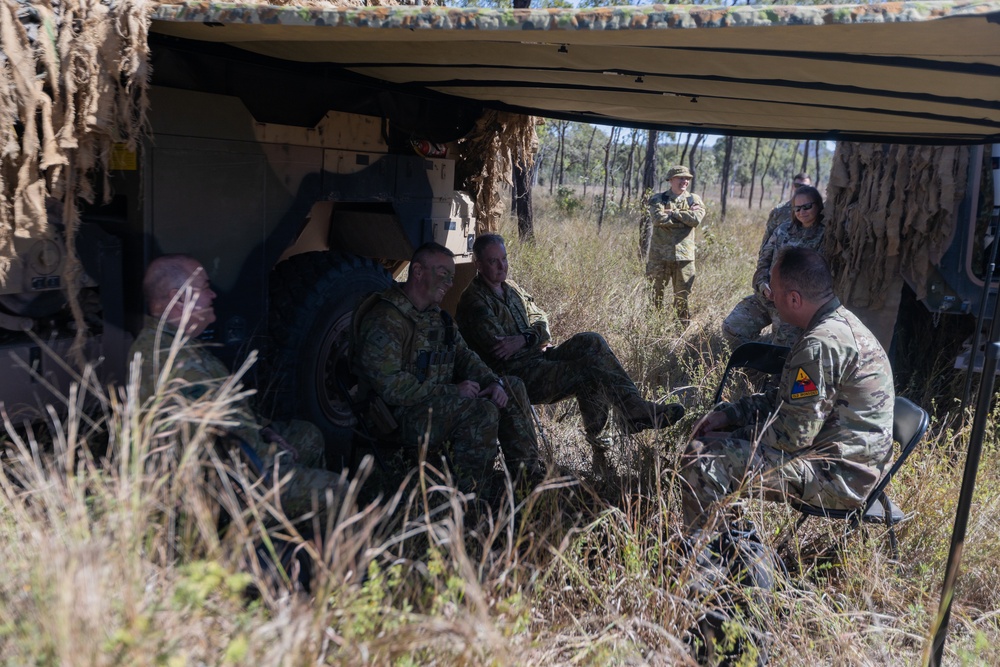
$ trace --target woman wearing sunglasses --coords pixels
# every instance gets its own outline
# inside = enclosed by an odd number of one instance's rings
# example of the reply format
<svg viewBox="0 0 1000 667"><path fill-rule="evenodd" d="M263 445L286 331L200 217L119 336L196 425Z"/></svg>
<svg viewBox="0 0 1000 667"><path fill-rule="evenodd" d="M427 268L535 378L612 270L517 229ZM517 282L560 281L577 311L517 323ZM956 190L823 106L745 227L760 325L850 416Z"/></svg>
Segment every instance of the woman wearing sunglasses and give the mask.
<svg viewBox="0 0 1000 667"><path fill-rule="evenodd" d="M771 267L779 252L786 246L800 246L819 251L823 238L824 226L822 222L823 201L819 191L810 185L804 185L795 190L791 199L792 219L778 225L761 247L756 270L752 280L754 295L740 302L723 322L723 331L730 344L734 346L757 339L762 329L770 323L772 328L771 343L791 346L801 333L800 329L782 321L772 302L769 284Z"/></svg>

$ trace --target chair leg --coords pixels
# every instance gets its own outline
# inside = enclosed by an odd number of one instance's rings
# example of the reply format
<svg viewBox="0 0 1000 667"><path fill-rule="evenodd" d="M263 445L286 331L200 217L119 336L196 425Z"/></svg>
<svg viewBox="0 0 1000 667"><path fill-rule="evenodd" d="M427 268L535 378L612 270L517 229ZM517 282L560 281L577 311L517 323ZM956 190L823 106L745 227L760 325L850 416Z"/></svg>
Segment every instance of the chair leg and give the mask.
<svg viewBox="0 0 1000 667"><path fill-rule="evenodd" d="M880 496L880 501L882 504L884 521L889 533L889 537L890 551L894 562L899 562L898 544L892 521L892 513L890 503L884 491Z"/></svg>

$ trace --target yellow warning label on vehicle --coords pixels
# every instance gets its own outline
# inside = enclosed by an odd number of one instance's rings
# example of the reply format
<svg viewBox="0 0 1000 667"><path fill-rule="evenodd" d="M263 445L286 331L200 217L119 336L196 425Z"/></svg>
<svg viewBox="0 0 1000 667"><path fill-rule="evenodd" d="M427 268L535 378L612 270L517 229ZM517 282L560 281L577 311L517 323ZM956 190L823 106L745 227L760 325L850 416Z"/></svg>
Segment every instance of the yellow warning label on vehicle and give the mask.
<svg viewBox="0 0 1000 667"><path fill-rule="evenodd" d="M113 144L110 162L110 170L134 171L137 170L137 156L135 151L130 151L126 144L118 143Z"/></svg>

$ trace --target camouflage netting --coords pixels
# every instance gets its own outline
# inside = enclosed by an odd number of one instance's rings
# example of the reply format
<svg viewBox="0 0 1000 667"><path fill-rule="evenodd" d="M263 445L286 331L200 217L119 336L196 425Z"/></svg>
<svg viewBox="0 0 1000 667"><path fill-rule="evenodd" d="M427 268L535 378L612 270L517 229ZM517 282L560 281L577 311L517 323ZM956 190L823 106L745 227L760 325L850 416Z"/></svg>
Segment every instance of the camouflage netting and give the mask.
<svg viewBox="0 0 1000 667"><path fill-rule="evenodd" d="M458 168L456 173L459 183L457 187L474 192L477 215L477 234L497 231L499 220L505 209L501 196L501 183L510 185L514 160L519 155L525 156L526 165L530 168L533 157L532 148L535 137L535 117L505 112L487 110L479 120L472 134L459 142Z"/></svg>
<svg viewBox="0 0 1000 667"><path fill-rule="evenodd" d="M835 272L837 293L851 305L876 309L884 304L893 277L886 268L896 263L889 259L899 256L900 272L921 299L926 296L927 279L932 267L939 262L953 235L958 206L965 192L969 151L966 147L916 146L861 143L838 143L828 185L824 216L827 222L825 251Z"/></svg>
<svg viewBox="0 0 1000 667"><path fill-rule="evenodd" d="M13 236L28 237L45 233L50 221L60 218L65 227L66 263L63 279L78 329L76 353L83 345L86 328L76 292L80 268L74 242L80 200L91 203L100 195L106 199L112 194L106 179L114 144L120 144L136 152L147 129L147 89L150 75L148 46L149 14L158 4L139 0L0 0L0 283L5 279L15 253ZM509 182L512 156L520 149L528 156L535 125L529 117L487 111L473 135L463 140L459 158L464 161L462 185L473 192L479 210L480 230L495 229L500 211L500 183ZM345 6L413 4L386 0L328 2L271 0L265 4L313 6Z"/></svg>
<svg viewBox="0 0 1000 667"><path fill-rule="evenodd" d="M47 208L52 198L61 202L68 257L63 278L70 291L70 304L80 329L77 348L83 343L83 316L75 294L79 264L76 260L74 237L78 200L93 201L95 196L94 178L105 177L114 142L120 142L135 150L144 129L148 72L147 34L149 5L141 0L124 0L113 4L84 0L38 0L30 3L0 0L0 280L4 280L14 254L13 236L30 236L43 233L48 227Z"/></svg>

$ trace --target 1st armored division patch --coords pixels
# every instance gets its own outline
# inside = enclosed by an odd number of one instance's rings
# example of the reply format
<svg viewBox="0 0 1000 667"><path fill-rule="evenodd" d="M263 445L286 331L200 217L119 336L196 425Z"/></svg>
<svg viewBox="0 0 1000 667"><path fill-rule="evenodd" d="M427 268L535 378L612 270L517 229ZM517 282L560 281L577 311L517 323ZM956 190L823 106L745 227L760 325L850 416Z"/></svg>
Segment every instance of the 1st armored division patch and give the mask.
<svg viewBox="0 0 1000 667"><path fill-rule="evenodd" d="M799 367L797 372L795 381L792 386L790 398L795 399L811 397L819 395L819 390L814 382L805 371L802 367Z"/></svg>

